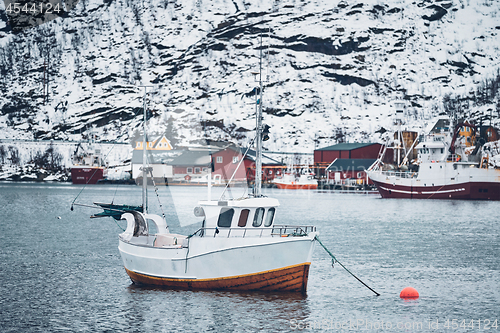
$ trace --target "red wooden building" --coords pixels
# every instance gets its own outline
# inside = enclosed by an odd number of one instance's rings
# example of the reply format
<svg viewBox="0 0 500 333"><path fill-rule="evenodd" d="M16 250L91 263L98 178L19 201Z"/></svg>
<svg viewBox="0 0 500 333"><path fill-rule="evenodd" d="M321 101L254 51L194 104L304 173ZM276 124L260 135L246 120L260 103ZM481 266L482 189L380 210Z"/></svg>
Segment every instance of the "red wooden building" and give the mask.
<svg viewBox="0 0 500 333"><path fill-rule="evenodd" d="M380 153L383 149L383 145L378 143L342 143L314 150L314 163L317 175L325 176L325 169L336 159L377 159ZM392 160L392 151L387 150L384 159L386 161Z"/></svg>
<svg viewBox="0 0 500 333"><path fill-rule="evenodd" d="M326 168L326 184L345 184L346 180L351 180L351 185L374 184L368 177L366 172L369 168L373 166L377 159L336 159Z"/></svg>
<svg viewBox="0 0 500 333"><path fill-rule="evenodd" d="M230 146L225 149L212 154L212 158L214 166L214 170L213 175L220 175L222 180L228 181L236 170L236 173L233 180L237 182L243 182L254 181L255 177L255 160L256 152L253 150L249 150L243 161L239 164L245 153L246 149L233 146ZM262 161L263 177L263 181L273 180L276 175L280 175L284 166L277 161L263 155Z"/></svg>
<svg viewBox="0 0 500 333"><path fill-rule="evenodd" d="M207 174L208 170L210 166L210 153L207 151L185 151L179 156L172 160L170 163L173 167L173 173L178 179L180 175L186 178L198 175Z"/></svg>

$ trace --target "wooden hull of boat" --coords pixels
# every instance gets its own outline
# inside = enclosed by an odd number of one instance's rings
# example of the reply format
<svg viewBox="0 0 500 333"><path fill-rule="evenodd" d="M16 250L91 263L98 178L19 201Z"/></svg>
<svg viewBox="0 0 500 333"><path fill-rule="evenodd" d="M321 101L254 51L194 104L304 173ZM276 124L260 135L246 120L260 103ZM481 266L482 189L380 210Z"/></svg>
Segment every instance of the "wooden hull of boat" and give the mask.
<svg viewBox="0 0 500 333"><path fill-rule="evenodd" d="M409 186L380 182L372 179L383 198L396 198L419 199L449 199L472 200L500 200L500 183L496 182L472 182L456 184L452 184L439 186Z"/></svg>
<svg viewBox="0 0 500 333"><path fill-rule="evenodd" d="M234 229L231 237L222 230L216 237L190 237L188 246L183 242L184 246L153 247L133 244L123 240L119 239L119 250L126 270L133 282L146 285L161 286L167 288L216 290L243 290L294 291L305 292L307 285L307 279L315 242L316 232L311 232L308 236L284 237L267 235L251 234L252 229L247 230L246 238L241 234L237 234L238 229ZM146 239L137 238L133 241L142 242Z"/></svg>
<svg viewBox="0 0 500 333"><path fill-rule="evenodd" d="M275 183L276 186L280 189L317 189L318 184L289 184Z"/></svg>
<svg viewBox="0 0 500 333"><path fill-rule="evenodd" d="M248 291L252 290L271 291L281 291L306 292L310 262L296 265L268 271L245 275L220 278L202 279L175 279L150 276L134 272L126 269L126 271L134 283L157 286L174 289L197 290L239 290Z"/></svg>

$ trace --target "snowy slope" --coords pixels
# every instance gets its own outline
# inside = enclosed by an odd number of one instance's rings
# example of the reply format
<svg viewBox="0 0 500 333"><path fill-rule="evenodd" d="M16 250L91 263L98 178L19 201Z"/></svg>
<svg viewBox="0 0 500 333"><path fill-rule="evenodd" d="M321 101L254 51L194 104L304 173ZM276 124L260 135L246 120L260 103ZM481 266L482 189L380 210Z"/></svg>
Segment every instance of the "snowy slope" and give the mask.
<svg viewBox="0 0 500 333"><path fill-rule="evenodd" d="M288 1L198 0L186 1L164 0L88 0L80 2L68 16L15 35L0 21L0 138L81 140L86 138L94 125L100 140L125 141L136 134L142 119L143 85L149 85L147 104L152 116L148 126L154 134L165 132L177 144L195 143L202 139L229 140L244 144L251 140L255 122L253 89L257 86L253 72L259 71L260 35L263 43L264 102L264 122L271 125L271 140L265 143L266 149L305 152L344 140L352 142L380 141L391 132L379 134L381 128L394 129L394 101L407 100L409 107L407 126L422 128L430 118L445 111L442 100L445 95L467 97L464 114L483 119L493 113L493 123L498 125L498 93L486 102L477 103L470 97L484 82L495 78L500 68L500 2L494 0L404 1ZM49 101L44 105L44 73L48 73Z"/></svg>

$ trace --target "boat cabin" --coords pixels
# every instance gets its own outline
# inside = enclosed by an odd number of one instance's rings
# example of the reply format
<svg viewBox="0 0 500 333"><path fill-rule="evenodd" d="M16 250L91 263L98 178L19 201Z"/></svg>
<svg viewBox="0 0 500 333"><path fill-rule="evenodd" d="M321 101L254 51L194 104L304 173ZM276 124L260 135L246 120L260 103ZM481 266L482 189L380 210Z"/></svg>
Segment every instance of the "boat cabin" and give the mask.
<svg viewBox="0 0 500 333"><path fill-rule="evenodd" d="M195 207L195 215L199 217L204 217L202 228L203 235L208 236L238 237L271 235L275 218L276 209L279 205L279 200L271 198L241 198L243 199L224 201L199 201L199 207Z"/></svg>
<svg viewBox="0 0 500 333"><path fill-rule="evenodd" d="M434 135L431 140L427 140L418 144L416 147L418 154L418 160L422 162L443 161L447 159L448 153L448 146L446 145L445 136Z"/></svg>

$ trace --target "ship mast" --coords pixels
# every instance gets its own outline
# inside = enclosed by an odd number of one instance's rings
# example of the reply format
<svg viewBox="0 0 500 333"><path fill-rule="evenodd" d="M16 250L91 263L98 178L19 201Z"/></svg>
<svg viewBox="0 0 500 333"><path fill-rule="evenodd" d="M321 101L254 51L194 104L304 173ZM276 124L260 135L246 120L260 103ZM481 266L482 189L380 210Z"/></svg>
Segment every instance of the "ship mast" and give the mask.
<svg viewBox="0 0 500 333"><path fill-rule="evenodd" d="M259 72L259 81L260 95L259 100L256 101L257 105L256 106L256 163L255 182L254 197L261 197L262 195L261 191L262 185L262 104L263 92L262 69L262 36L261 34L260 49Z"/></svg>
<svg viewBox="0 0 500 333"><path fill-rule="evenodd" d="M147 213L147 170L148 172L146 161L147 163L147 149L146 126L147 117L146 112L146 94L147 88L153 86L139 86L144 87L143 108L143 141L142 148L143 146L142 163L142 209L143 213Z"/></svg>

